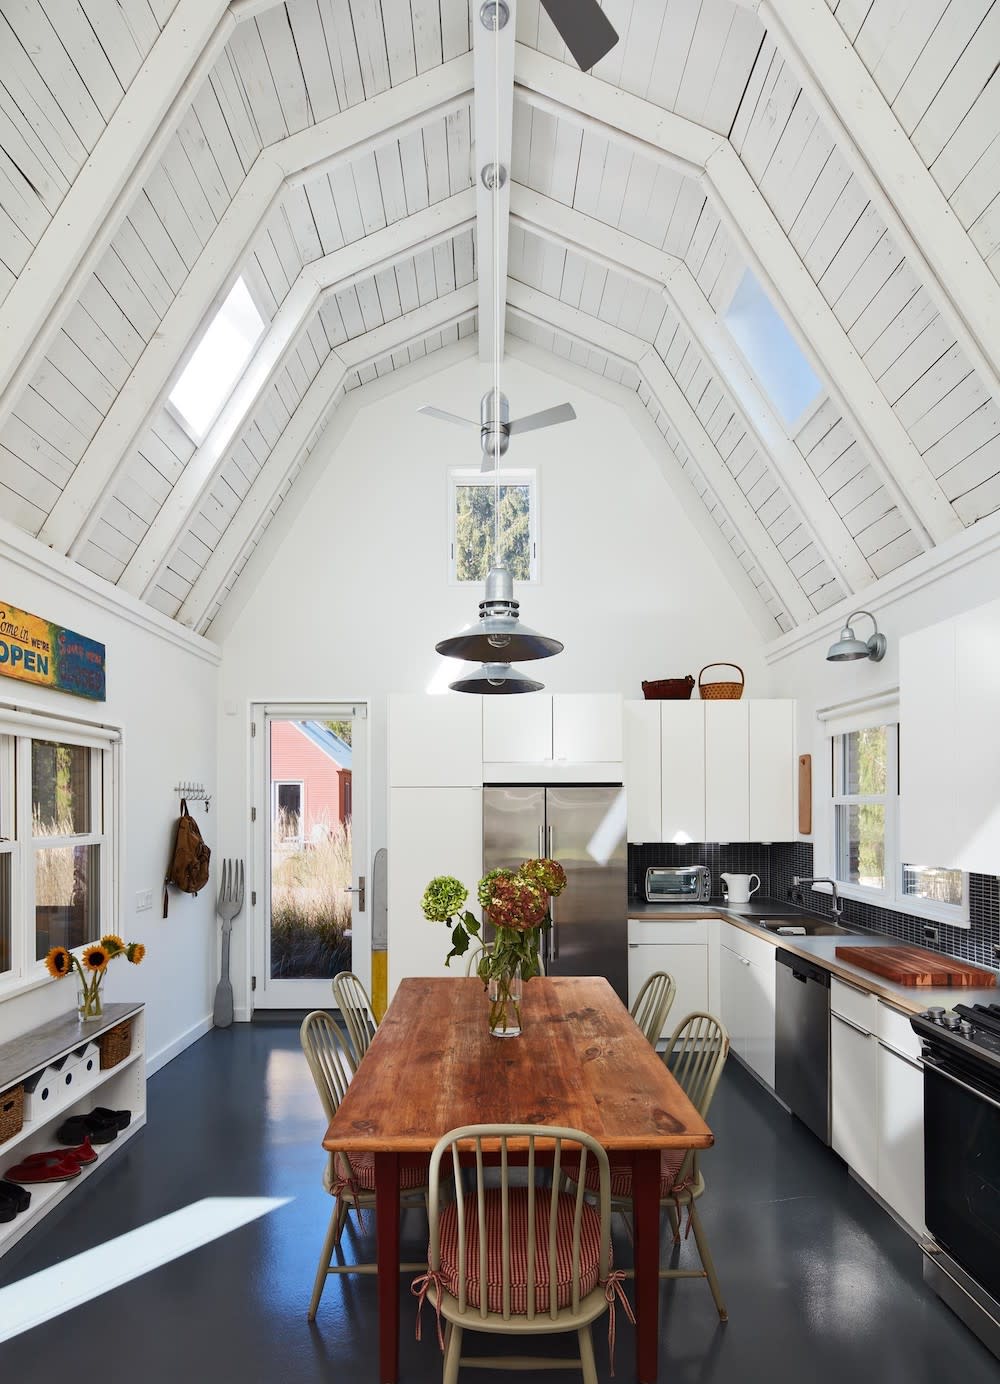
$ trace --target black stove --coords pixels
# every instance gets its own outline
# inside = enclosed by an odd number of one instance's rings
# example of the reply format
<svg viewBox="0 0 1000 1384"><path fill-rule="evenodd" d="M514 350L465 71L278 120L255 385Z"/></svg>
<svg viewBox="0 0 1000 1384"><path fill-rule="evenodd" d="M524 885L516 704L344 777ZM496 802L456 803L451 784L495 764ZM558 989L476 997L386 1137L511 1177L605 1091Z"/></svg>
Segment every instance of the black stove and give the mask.
<svg viewBox="0 0 1000 1384"><path fill-rule="evenodd" d="M939 1007L932 1007L911 1018L911 1025L931 1054L967 1061L980 1060L1000 1074L1000 1003L980 1004L971 1005L959 1004L949 1011Z"/></svg>

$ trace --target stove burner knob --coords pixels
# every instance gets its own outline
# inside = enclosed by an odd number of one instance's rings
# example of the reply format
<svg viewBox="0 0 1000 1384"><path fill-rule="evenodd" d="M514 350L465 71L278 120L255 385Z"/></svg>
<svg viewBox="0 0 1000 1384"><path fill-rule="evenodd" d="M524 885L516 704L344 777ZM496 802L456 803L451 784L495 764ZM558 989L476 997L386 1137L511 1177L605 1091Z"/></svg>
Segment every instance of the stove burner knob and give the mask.
<svg viewBox="0 0 1000 1384"><path fill-rule="evenodd" d="M967 1039L972 1039L974 1032L974 1026L969 1020L962 1020L959 1026L962 1036Z"/></svg>
<svg viewBox="0 0 1000 1384"><path fill-rule="evenodd" d="M945 1014L945 1009L940 1006L933 1006L926 1009L925 1017L936 1024L941 1024Z"/></svg>
<svg viewBox="0 0 1000 1384"><path fill-rule="evenodd" d="M951 1012L944 1015L941 1021L944 1027L950 1031L954 1031L958 1030L960 1024L960 1020L959 1016Z"/></svg>

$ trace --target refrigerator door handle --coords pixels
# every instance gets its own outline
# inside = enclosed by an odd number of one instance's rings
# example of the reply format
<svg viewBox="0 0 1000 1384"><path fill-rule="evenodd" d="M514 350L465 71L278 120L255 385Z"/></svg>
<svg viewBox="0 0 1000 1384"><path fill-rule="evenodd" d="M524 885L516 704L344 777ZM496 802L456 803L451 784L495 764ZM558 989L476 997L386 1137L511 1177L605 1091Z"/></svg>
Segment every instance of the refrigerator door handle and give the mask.
<svg viewBox="0 0 1000 1384"><path fill-rule="evenodd" d="M557 915L554 898L550 898L550 908L551 924L549 950L551 959L559 958L559 941ZM545 855L550 859L554 859L554 834L552 825L547 825L545 829L546 847Z"/></svg>

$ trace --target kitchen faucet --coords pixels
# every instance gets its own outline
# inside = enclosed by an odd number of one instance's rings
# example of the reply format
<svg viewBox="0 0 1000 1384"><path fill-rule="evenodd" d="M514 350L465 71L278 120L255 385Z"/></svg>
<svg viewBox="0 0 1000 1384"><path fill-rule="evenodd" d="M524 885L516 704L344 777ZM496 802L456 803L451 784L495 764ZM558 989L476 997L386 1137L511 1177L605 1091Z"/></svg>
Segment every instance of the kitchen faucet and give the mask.
<svg viewBox="0 0 1000 1384"><path fill-rule="evenodd" d="M831 912L834 921L838 923L843 911L839 899L836 881L828 877L801 877L795 876L792 880L792 888L797 889L803 886L818 883L826 883L830 885L832 893Z"/></svg>

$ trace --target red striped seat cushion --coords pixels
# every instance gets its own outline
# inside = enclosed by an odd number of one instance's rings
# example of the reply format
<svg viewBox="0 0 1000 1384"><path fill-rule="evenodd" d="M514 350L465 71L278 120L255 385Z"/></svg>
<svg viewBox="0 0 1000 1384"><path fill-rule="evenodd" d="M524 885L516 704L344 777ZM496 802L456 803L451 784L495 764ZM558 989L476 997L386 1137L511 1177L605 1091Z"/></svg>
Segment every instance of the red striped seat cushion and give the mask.
<svg viewBox="0 0 1000 1384"><path fill-rule="evenodd" d="M664 1199L671 1196L687 1149L662 1150L660 1162L660 1198ZM610 1166L610 1188L612 1197L630 1199L632 1195L632 1171L630 1163L615 1160L612 1155ZM597 1194L600 1190L598 1165L595 1160L591 1159L587 1163L585 1181L586 1189ZM571 1178L575 1175L579 1166L578 1160L568 1156L565 1161L565 1170Z"/></svg>
<svg viewBox="0 0 1000 1384"><path fill-rule="evenodd" d="M348 1156L354 1176L354 1184L357 1192L375 1192L375 1178L374 1153L370 1152L356 1153L348 1152ZM401 1190L407 1191L422 1187L426 1184L428 1176L427 1163L411 1166L401 1165L399 1172ZM334 1154L336 1178L343 1183L347 1183L348 1171L346 1163L340 1154Z"/></svg>
<svg viewBox="0 0 1000 1384"><path fill-rule="evenodd" d="M526 1188L509 1189L511 1312L517 1316L527 1314L528 1252L528 1192ZM501 1189L488 1187L485 1193L488 1279L487 1306L489 1311L503 1312L502 1271ZM564 1195L558 1198L557 1223L557 1305L564 1308L572 1305L572 1253L575 1198ZM541 1314L549 1311L548 1237L550 1194L546 1188L536 1192L534 1280L536 1284L535 1310ZM595 1209L584 1203L581 1225L580 1256L580 1297L584 1297L598 1285L600 1264L600 1219ZM440 1281L451 1295L459 1298L458 1205L451 1201L440 1214ZM481 1305L478 1215L476 1201L468 1199L465 1205L467 1303L473 1308Z"/></svg>

